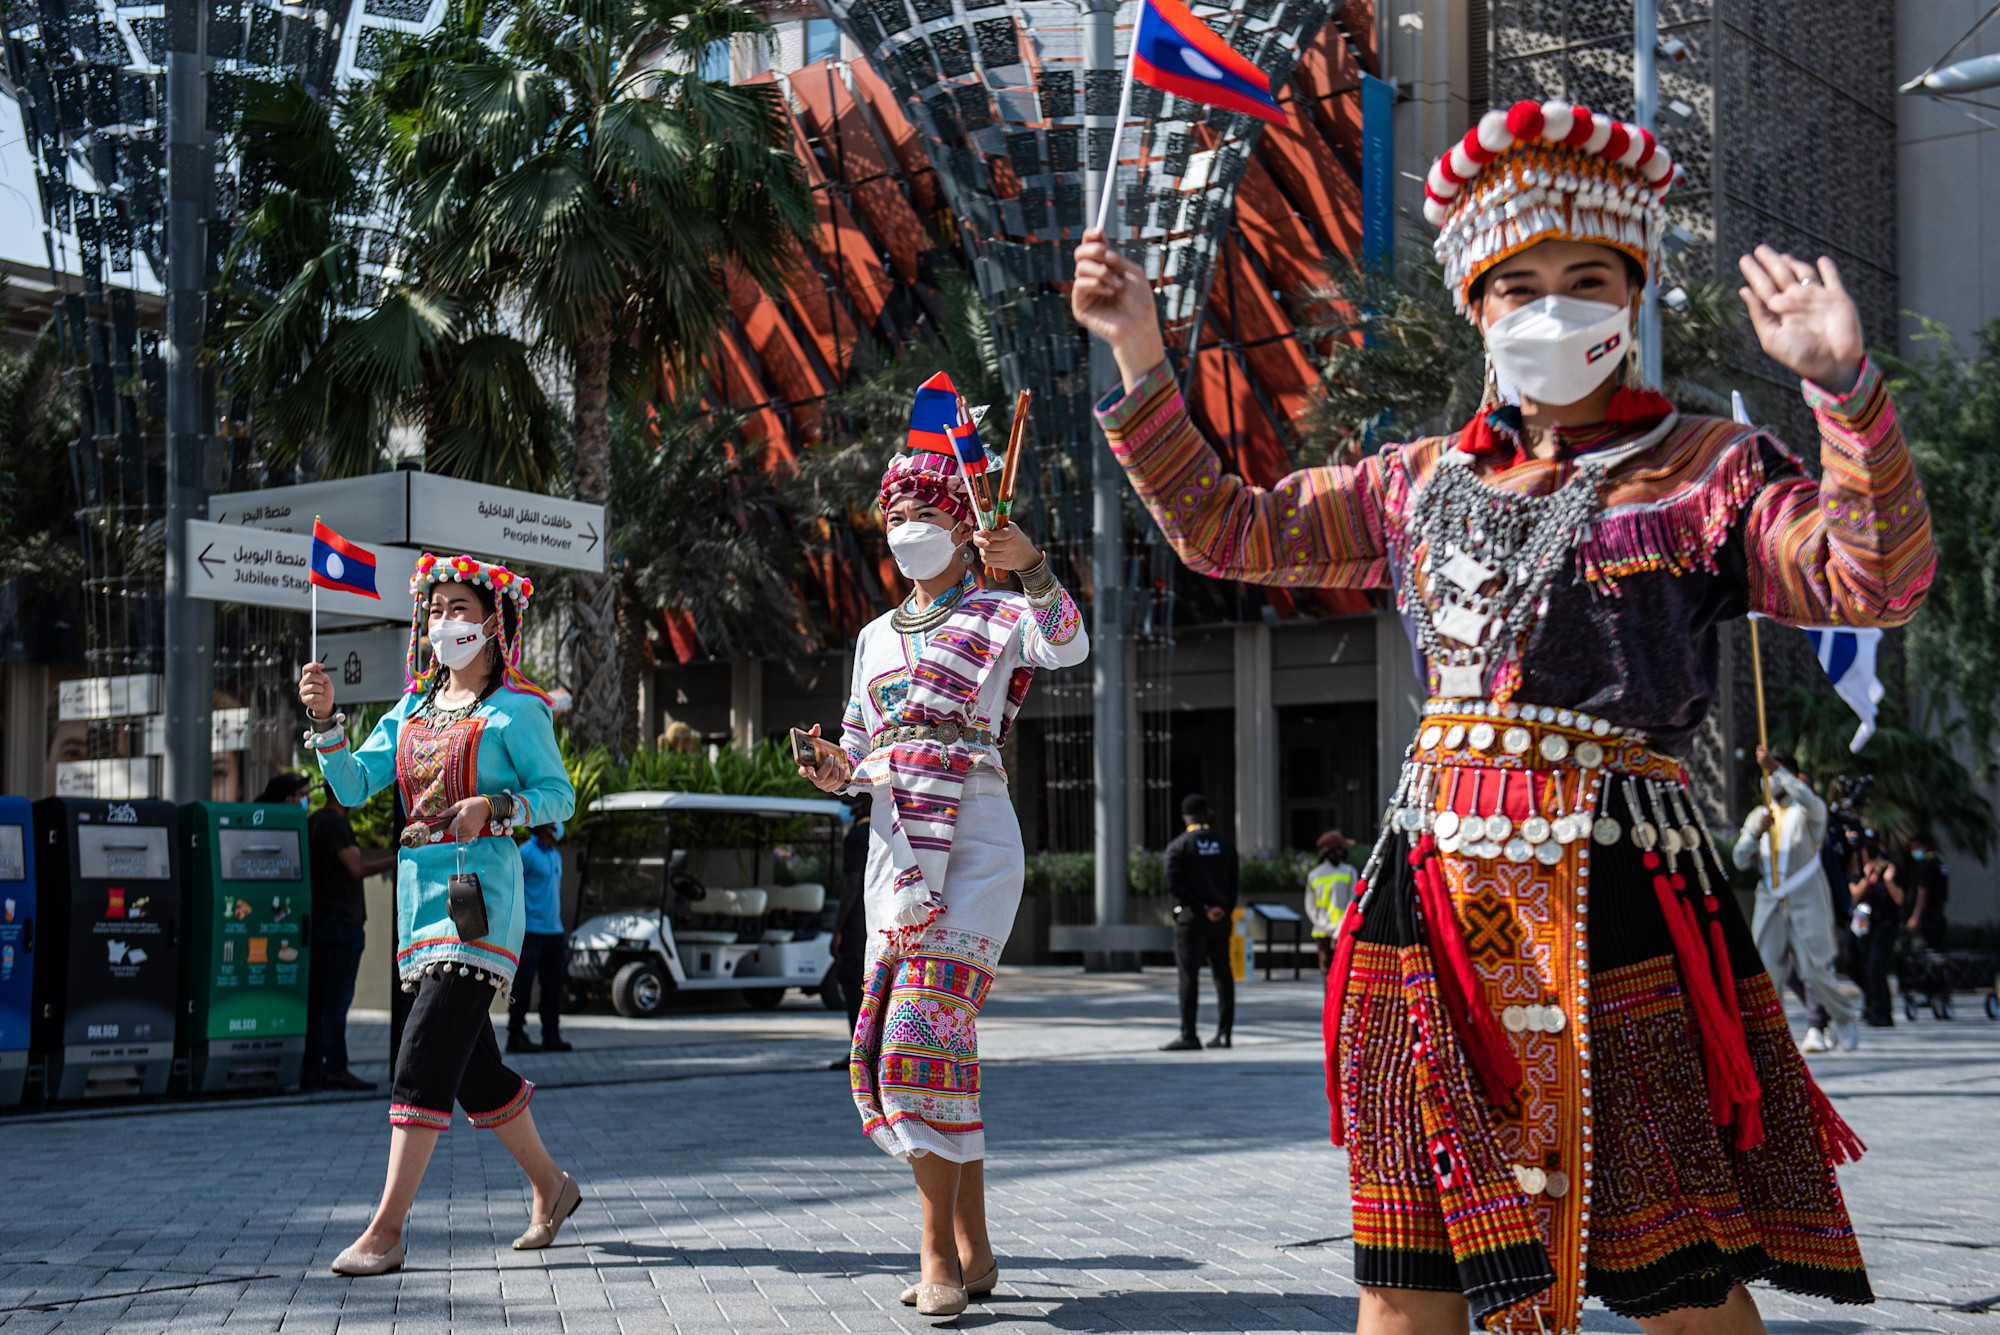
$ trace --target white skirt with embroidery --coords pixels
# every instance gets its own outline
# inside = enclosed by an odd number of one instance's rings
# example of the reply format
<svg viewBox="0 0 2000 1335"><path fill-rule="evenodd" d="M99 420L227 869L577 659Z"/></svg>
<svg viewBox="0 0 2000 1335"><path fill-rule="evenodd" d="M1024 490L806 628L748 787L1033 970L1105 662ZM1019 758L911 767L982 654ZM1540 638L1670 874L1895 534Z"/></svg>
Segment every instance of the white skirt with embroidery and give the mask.
<svg viewBox="0 0 2000 1335"><path fill-rule="evenodd" d="M1023 889L1024 855L1019 828L1003 778L982 766L967 776L942 893L944 908L910 955L886 959L875 927L886 910L894 869L886 838L893 800L886 785L875 788L866 887L866 908L871 928L864 996L850 1061L851 1085L866 1133L885 1151L901 1159L932 1152L959 1163L984 1159L984 1130L979 1101L980 1073L975 1020L992 984L995 967L1014 922Z"/></svg>

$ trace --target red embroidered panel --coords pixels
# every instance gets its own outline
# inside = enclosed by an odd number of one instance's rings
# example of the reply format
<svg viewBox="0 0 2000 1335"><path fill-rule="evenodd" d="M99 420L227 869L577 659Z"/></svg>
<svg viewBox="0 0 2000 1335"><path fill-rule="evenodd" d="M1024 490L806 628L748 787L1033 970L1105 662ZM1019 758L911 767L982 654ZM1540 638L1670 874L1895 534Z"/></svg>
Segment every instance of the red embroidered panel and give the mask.
<svg viewBox="0 0 2000 1335"><path fill-rule="evenodd" d="M477 794L477 753L486 720L476 715L436 730L426 720L405 720L399 734L397 772L406 811L411 819L440 817L454 803Z"/></svg>

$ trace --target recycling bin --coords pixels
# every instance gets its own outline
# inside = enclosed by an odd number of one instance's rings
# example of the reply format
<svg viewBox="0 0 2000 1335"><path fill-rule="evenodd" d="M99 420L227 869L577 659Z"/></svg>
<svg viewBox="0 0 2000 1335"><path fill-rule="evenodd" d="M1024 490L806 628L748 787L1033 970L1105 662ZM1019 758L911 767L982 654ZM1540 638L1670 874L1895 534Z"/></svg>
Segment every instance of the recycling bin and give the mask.
<svg viewBox="0 0 2000 1335"><path fill-rule="evenodd" d="M179 982L178 943L182 912L175 807L169 802L50 798L35 804L38 945L33 983L33 1051L46 1065L46 1096L59 1100L164 1093L173 1067Z"/></svg>
<svg viewBox="0 0 2000 1335"><path fill-rule="evenodd" d="M179 1043L189 1060L190 1088L196 1093L297 1086L303 1059L308 1001L308 883L306 812L296 805L196 802L179 807L186 894Z"/></svg>
<svg viewBox="0 0 2000 1335"><path fill-rule="evenodd" d="M23 798L0 796L0 1107L18 1104L22 1099L29 1060L35 921L34 830L31 804Z"/></svg>

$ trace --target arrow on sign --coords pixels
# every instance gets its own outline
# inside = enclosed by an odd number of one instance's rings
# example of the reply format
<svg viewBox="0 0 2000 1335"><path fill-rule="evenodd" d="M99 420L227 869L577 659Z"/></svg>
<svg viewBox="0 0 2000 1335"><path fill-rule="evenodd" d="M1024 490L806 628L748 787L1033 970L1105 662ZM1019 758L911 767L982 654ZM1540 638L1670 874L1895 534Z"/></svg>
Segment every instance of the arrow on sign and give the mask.
<svg viewBox="0 0 2000 1335"><path fill-rule="evenodd" d="M583 535L590 539L587 549L593 551L599 540L599 536L592 525L586 522L582 531Z"/></svg>
<svg viewBox="0 0 2000 1335"><path fill-rule="evenodd" d="M213 577L214 571L211 567L225 564L222 558L211 558L210 553L215 545L211 542L205 546L203 551L197 558L198 563L209 576Z"/></svg>

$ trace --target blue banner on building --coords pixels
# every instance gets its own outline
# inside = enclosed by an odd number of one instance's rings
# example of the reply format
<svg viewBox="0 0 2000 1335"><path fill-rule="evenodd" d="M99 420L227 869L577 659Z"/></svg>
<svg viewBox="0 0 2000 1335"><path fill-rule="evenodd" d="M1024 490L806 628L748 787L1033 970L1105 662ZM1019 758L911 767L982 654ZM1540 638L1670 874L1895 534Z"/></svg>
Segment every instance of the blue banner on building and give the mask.
<svg viewBox="0 0 2000 1335"><path fill-rule="evenodd" d="M1393 264L1395 237L1393 123L1395 88L1393 84L1364 73L1361 78L1362 132L1363 258L1372 263Z"/></svg>

